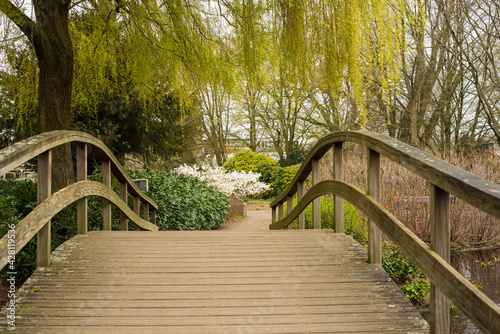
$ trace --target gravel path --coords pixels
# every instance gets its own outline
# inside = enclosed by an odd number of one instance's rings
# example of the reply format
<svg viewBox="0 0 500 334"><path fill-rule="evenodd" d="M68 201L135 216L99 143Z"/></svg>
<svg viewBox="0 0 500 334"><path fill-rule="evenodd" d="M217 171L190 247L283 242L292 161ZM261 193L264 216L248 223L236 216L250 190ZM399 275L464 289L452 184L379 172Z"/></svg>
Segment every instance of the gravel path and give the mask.
<svg viewBox="0 0 500 334"><path fill-rule="evenodd" d="M225 223L220 226L219 230L232 230L241 231L248 230L246 231L265 230L269 230L269 226L271 223L271 209L265 210L247 211L247 217L233 222Z"/></svg>

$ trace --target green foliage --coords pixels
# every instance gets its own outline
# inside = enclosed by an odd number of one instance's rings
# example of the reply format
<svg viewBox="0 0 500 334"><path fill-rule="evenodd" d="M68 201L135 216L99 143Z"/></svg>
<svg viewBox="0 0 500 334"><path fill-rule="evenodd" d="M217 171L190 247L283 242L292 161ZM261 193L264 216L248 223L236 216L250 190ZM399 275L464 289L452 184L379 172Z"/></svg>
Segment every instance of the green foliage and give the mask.
<svg viewBox="0 0 500 334"><path fill-rule="evenodd" d="M29 179L21 180L8 180L0 179L0 238L8 232L10 224L15 224L32 210L36 207L36 201L37 193L36 182ZM36 243L32 239L16 256L16 261L17 281L22 282L29 277L36 267ZM5 267L0 273L0 278L6 278L8 267Z"/></svg>
<svg viewBox="0 0 500 334"><path fill-rule="evenodd" d="M429 292L430 288L430 284L427 279L423 278L419 278L410 282L406 281L408 283L401 287L401 289L405 294L408 299L415 305L426 305L426 297Z"/></svg>
<svg viewBox="0 0 500 334"><path fill-rule="evenodd" d="M250 150L245 150L236 153L233 157L229 159L223 164L223 168L229 171L241 171L259 173L259 168L257 167L261 164L268 166L276 166L279 164L271 158L257 153Z"/></svg>
<svg viewBox="0 0 500 334"><path fill-rule="evenodd" d="M402 282L414 278L414 279L421 278L425 277L419 268L409 259L404 254L396 245L391 244L385 241L382 246L382 265L385 271L390 275L393 280L397 282Z"/></svg>
<svg viewBox="0 0 500 334"><path fill-rule="evenodd" d="M249 150L237 152L232 158L227 160L222 167L229 171L239 171L252 172L261 174L259 181L264 182L269 185L271 189L259 196L262 198L271 198L279 195L289 186L300 166L301 165L296 165L284 167L280 166L276 161L271 158Z"/></svg>
<svg viewBox="0 0 500 334"><path fill-rule="evenodd" d="M229 206L228 200L217 188L188 175L151 171L130 171L131 177L148 179L149 187L149 192L146 194L155 201L159 206L156 217L157 224L160 230L209 230L218 228L223 222Z"/></svg>
<svg viewBox="0 0 500 334"><path fill-rule="evenodd" d="M366 217L361 215L360 214L355 206L348 202L344 201L344 232L354 238L357 242L366 247L368 244L368 234L366 221Z"/></svg>

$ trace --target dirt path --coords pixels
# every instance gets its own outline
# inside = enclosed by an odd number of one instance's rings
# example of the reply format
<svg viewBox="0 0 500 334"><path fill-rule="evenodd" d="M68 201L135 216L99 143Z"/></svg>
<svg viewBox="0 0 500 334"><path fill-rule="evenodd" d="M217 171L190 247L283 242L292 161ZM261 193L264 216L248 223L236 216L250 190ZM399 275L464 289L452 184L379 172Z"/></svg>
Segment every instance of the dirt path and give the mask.
<svg viewBox="0 0 500 334"><path fill-rule="evenodd" d="M247 211L247 217L233 222L225 223L220 226L219 230L236 230L241 231L246 230L250 231L261 230L268 230L271 223L271 209L267 210L263 210Z"/></svg>

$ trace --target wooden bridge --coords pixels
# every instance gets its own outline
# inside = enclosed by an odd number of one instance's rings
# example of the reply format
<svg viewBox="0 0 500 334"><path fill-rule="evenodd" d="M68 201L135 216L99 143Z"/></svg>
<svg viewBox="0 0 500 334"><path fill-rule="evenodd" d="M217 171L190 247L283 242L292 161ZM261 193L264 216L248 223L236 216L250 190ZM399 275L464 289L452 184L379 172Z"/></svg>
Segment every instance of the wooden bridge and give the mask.
<svg viewBox="0 0 500 334"><path fill-rule="evenodd" d="M500 308L449 266L449 193L453 194L492 215L500 218L500 186L453 167L412 147L380 135L363 132L339 132L321 139L313 149L288 189L272 203L273 219L270 231L239 232L235 231L158 232L155 225L156 205L136 187L106 147L95 138L78 132L58 131L33 137L0 151L0 175L34 157L38 157L38 191L39 205L0 240L0 269L13 262L13 256L37 234L37 269L17 295L2 311L0 330L31 333L366 333L449 333L449 298L459 307L486 333L498 333L500 329ZM431 182L431 246L427 246L378 203L379 187L380 153L394 160ZM393 240L422 270L432 282L430 327L420 316L380 266L380 230ZM52 194L50 190L50 149L68 142L77 142L77 183ZM342 144L348 141L366 146L369 152L367 194L342 181ZM78 234L50 254L50 219L63 208L76 201L78 205ZM343 233L343 202L347 200L362 210L371 219L368 251ZM327 194L335 195L335 230L305 230L302 212L313 201L314 227L319 227L319 197ZM87 195L104 197L103 231L87 232ZM103 183L86 181L88 146L103 163ZM335 161L334 170L335 180L319 181L319 159L333 146ZM121 231L111 231L111 203L121 211ZM121 193L116 195L110 188L111 173L121 184ZM311 172L314 186L304 194L304 181ZM132 210L124 201L129 193L135 198ZM299 230L284 230L297 218ZM128 220L137 228L150 231L128 231ZM293 196L296 192L300 202L293 208ZM286 201L288 215L283 214Z"/></svg>

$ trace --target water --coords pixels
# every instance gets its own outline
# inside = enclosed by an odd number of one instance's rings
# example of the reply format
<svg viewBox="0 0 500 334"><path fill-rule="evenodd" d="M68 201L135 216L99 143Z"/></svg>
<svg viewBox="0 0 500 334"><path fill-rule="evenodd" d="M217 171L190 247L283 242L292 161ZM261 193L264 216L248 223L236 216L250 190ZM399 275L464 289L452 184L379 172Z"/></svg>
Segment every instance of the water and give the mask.
<svg viewBox="0 0 500 334"><path fill-rule="evenodd" d="M451 264L457 271L461 273L470 281L477 281L481 286L480 290L484 293L496 303L500 305L500 250L484 252L473 252L454 255L451 258ZM482 333L466 316L457 310L457 316L453 316L451 320L451 332L454 334L471 334Z"/></svg>

